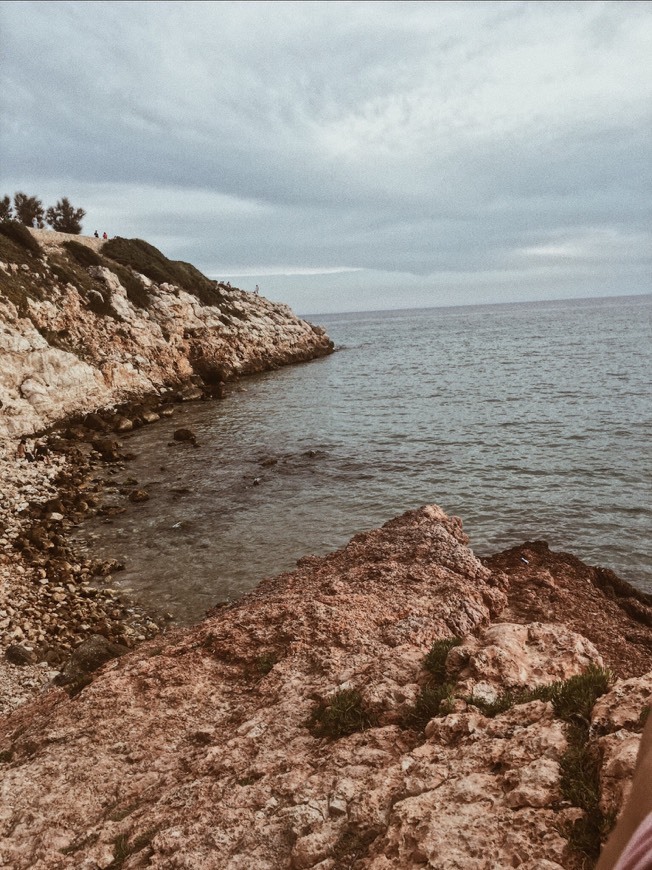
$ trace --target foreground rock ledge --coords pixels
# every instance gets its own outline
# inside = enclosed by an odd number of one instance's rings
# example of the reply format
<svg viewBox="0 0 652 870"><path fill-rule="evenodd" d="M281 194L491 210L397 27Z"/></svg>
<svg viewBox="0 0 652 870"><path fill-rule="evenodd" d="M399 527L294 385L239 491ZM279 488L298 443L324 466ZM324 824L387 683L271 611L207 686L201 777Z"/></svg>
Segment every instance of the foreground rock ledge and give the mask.
<svg viewBox="0 0 652 870"><path fill-rule="evenodd" d="M418 694L424 654L436 638L462 636L464 691L500 689L516 683L535 685L574 675L603 660L594 644L564 626L492 622L508 605L509 577L483 566L468 547L460 522L432 505L393 520L380 529L356 536L344 549L324 558L305 557L294 572L266 581L237 604L218 610L199 625L154 640L109 665L74 698L55 688L0 722L2 773L0 865L15 868L259 868L399 868L425 865L438 868L575 867L560 829L581 812L560 800L559 763L568 742L564 725L542 700L519 705L491 720L476 708L459 701L454 712L429 722L424 732L401 724ZM637 746L636 717L652 692L652 675L621 681L595 707L603 749L605 810L620 808ZM377 716L372 728L334 740L317 737L305 726L314 707L339 689L356 687Z"/></svg>

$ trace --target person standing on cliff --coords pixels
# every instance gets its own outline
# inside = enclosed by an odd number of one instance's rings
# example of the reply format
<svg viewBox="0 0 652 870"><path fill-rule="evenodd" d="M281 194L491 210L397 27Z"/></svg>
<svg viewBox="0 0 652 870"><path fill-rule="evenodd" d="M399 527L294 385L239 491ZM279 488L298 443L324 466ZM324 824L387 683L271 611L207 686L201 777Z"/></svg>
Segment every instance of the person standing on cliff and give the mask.
<svg viewBox="0 0 652 870"><path fill-rule="evenodd" d="M260 285L256 284L255 289L255 295L259 295L259 286Z"/></svg>
<svg viewBox="0 0 652 870"><path fill-rule="evenodd" d="M94 231L94 236L95 238L99 238L99 234L97 230Z"/></svg>
<svg viewBox="0 0 652 870"><path fill-rule="evenodd" d="M106 232L107 231L103 232L103 240L107 240L108 238L108 236Z"/></svg>

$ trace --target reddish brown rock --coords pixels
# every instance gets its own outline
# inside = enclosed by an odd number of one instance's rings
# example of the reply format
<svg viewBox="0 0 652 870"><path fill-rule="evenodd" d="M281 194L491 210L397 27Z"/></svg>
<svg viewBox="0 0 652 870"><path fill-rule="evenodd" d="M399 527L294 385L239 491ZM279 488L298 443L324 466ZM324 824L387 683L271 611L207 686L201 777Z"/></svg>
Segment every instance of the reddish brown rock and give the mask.
<svg viewBox="0 0 652 870"><path fill-rule="evenodd" d="M561 623L590 640L599 650L606 665L619 677L637 676L652 669L652 596L639 591L606 569L589 566L570 554L552 551L545 542L535 540L482 560L493 571L504 572L509 579L508 604L500 617L502 621L520 623L538 622Z"/></svg>
<svg viewBox="0 0 652 870"><path fill-rule="evenodd" d="M598 660L598 652L579 635L560 626L487 626L507 608L507 578L484 567L469 549L459 521L430 506L397 518L376 531L356 536L345 549L324 558L305 558L296 572L271 579L236 604L219 609L200 625L151 641L107 666L74 699L57 689L13 713L0 724L0 757L4 759L0 860L13 868L108 868L120 859L127 868L296 868L393 870L423 865L450 870L502 868L569 868L577 866L561 831L582 812L562 801L560 769L569 734L549 701L521 703L491 720L460 700L452 713L432 720L424 733L405 726L404 712L424 681L423 658L434 639L463 635L474 674L485 650L493 682L546 681L545 662L550 661L550 682ZM317 703L355 687L374 714L375 725L337 739L318 738L307 725ZM605 752L604 782L612 806L618 804L635 737L626 750ZM599 720L604 741L617 703L606 695ZM618 685L613 698L644 697L647 688Z"/></svg>

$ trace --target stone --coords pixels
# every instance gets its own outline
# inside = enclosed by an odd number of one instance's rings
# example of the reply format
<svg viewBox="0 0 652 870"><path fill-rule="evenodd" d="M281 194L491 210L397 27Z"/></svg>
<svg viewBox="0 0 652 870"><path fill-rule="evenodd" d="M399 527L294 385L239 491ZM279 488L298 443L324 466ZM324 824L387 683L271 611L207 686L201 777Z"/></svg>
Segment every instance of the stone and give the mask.
<svg viewBox="0 0 652 870"><path fill-rule="evenodd" d="M133 489L129 494L129 500L134 503L141 503L149 500L150 498L149 494L145 490L141 489Z"/></svg>
<svg viewBox="0 0 652 870"><path fill-rule="evenodd" d="M115 432L122 433L130 431L134 428L134 421L131 419L121 415L117 415L114 419L113 423L113 427Z"/></svg>
<svg viewBox="0 0 652 870"><path fill-rule="evenodd" d="M462 697L475 695L482 700L493 701L501 691L533 688L583 673L591 665L602 667L603 661L596 647L578 633L570 631L563 626L535 623L524 625L497 622L476 636L465 637L462 645L451 649L447 659L447 668L457 674L457 693Z"/></svg>
<svg viewBox="0 0 652 870"><path fill-rule="evenodd" d="M189 442L195 445L196 441L196 436L190 429L186 428L179 428L174 431L173 436L174 440L178 442Z"/></svg>
<svg viewBox="0 0 652 870"><path fill-rule="evenodd" d="M69 660L63 669L59 684L66 684L74 681L85 675L91 674L107 662L128 652L128 648L123 645L110 642L104 637L100 635L93 635L75 649Z"/></svg>
<svg viewBox="0 0 652 870"><path fill-rule="evenodd" d="M119 461L121 457L119 450L120 446L120 442L115 439L109 438L104 438L100 439L93 439L91 443L93 448L99 453L104 461L113 462Z"/></svg>
<svg viewBox="0 0 652 870"><path fill-rule="evenodd" d="M36 655L30 650L19 644L12 644L5 649L5 658L12 664L20 666L30 665L36 663L37 659Z"/></svg>

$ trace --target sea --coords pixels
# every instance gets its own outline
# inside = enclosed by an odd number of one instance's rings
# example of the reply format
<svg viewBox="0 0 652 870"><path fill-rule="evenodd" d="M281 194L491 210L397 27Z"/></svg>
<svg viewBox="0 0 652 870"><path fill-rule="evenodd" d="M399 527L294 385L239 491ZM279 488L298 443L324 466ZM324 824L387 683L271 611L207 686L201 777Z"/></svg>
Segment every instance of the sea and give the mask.
<svg viewBox="0 0 652 870"><path fill-rule="evenodd" d="M113 585L146 605L169 612L181 624L196 620L217 603L236 599L264 578L291 569L305 554L324 554L342 546L357 532L375 528L398 514L432 502L461 517L473 551L482 557L530 540L546 540L551 548L573 553L587 563L607 567L642 590L652 592L649 545L652 526L651 394L651 295L625 297L320 315L307 318L325 327L337 347L332 356L241 380L225 400L177 405L174 417L126 435L123 448L136 456L110 480L106 498L127 509L122 515L87 520L75 531L79 545L100 555L122 559L127 567L113 578ZM130 504L119 491L135 481L151 495L147 503ZM199 447L174 442L173 431L181 426L194 430Z"/></svg>

